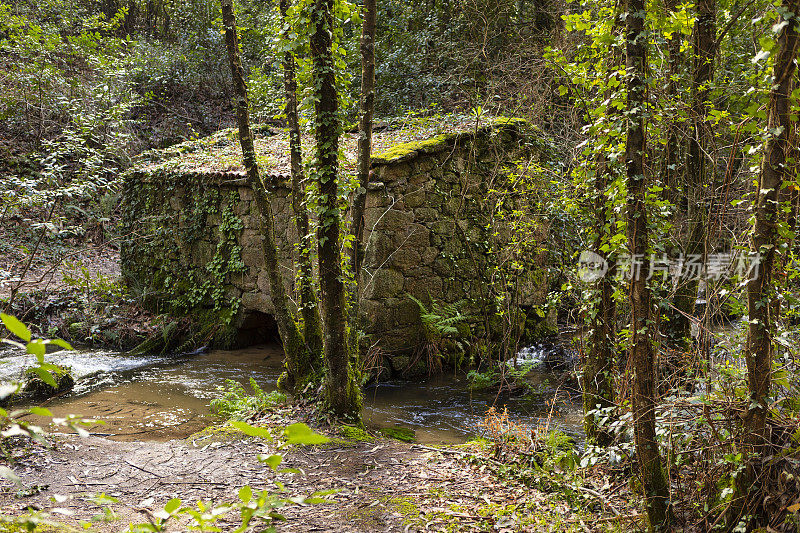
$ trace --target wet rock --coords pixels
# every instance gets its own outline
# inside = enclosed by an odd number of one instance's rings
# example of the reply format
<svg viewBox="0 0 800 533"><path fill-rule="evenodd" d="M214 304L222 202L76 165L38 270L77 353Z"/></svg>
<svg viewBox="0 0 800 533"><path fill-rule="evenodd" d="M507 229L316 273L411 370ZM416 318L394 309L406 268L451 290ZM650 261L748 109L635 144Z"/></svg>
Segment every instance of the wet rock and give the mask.
<svg viewBox="0 0 800 533"><path fill-rule="evenodd" d="M26 382L20 394L15 400L38 401L42 401L63 393L70 391L74 386L75 382L70 370L66 367L56 366L56 368L48 371L56 383L55 387L44 381L35 369L29 369L25 372Z"/></svg>

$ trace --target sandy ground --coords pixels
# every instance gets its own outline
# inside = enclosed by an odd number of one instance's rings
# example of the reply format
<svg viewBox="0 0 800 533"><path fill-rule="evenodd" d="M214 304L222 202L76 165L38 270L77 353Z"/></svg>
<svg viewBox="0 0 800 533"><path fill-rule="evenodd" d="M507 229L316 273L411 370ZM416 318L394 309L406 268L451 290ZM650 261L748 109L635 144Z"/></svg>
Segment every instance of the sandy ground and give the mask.
<svg viewBox="0 0 800 533"><path fill-rule="evenodd" d="M126 531L131 523L146 522L172 498L180 498L186 506L200 500L221 503L234 499L242 485L278 492L282 482L287 497L310 496L314 491L336 490L327 503L308 505L289 505L279 510L287 519L278 523L278 530L287 532L458 531L603 531L606 522L590 523L567 506L521 484L500 479L483 465L470 463L462 451L436 449L384 439L349 442L341 440L315 447L293 447L283 450L284 460L280 467L298 469L301 473L276 473L257 459L258 454L276 453L275 444L234 433L202 433L187 439L162 442L119 442L97 437L58 436L52 448L35 445L22 454L13 467L27 489L24 495L8 482L0 495L0 506L6 516L21 514L32 508L45 511L62 523L74 525L101 515L104 509L88 498L103 493L119 500L108 505L120 518L109 522L94 520L93 531ZM233 512L217 524L224 531L233 531L238 525ZM186 520L169 524L167 531L187 531ZM536 525L529 519L533 509L542 517Z"/></svg>

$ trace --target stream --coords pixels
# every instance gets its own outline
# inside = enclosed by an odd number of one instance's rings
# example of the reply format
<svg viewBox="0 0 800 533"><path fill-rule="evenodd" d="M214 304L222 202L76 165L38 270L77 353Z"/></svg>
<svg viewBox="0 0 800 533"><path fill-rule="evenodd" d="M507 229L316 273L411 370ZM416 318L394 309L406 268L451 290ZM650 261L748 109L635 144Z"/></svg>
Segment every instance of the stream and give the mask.
<svg viewBox="0 0 800 533"><path fill-rule="evenodd" d="M46 361L70 367L77 382L73 393L43 403L57 418L71 414L101 420L105 423L91 428L91 433L117 440L167 440L186 437L217 421L209 408L209 402L220 395L219 387L228 379L240 382L248 388L251 376L265 391L274 390L281 370L283 354L279 345L263 345L234 351L215 350L199 355L171 357L132 357L108 351L63 352L46 356ZM364 421L369 428L401 427L415 430L418 442L425 444L459 443L481 434L480 423L489 407L493 405L501 412L506 406L512 418L519 423L536 427L546 425L580 437L582 430L582 417L579 399L562 392L558 394L549 384L556 376L542 369L527 376L542 391L535 399L498 396L496 392L471 391L466 373L450 373L414 381L390 381L366 387L364 391ZM20 380L24 369L35 364L32 356L0 357L0 381ZM535 360L538 351L529 349L520 355Z"/></svg>

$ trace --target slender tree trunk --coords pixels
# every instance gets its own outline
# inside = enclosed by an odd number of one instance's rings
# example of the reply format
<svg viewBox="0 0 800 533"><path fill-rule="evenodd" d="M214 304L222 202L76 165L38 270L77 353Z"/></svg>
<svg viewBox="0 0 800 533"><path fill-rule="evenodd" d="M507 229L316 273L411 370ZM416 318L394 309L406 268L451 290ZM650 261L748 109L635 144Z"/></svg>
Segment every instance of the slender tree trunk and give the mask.
<svg viewBox="0 0 800 533"><path fill-rule="evenodd" d="M773 276L779 238L777 230L780 192L786 173L787 154L791 149L787 144L791 130L790 111L790 96L800 41L795 14L800 15L800 0L783 0L782 5L785 25L778 38L778 49L773 69L773 79L769 99L767 131L774 132L765 142L763 159L756 191L757 196L751 246L759 261L758 267L747 284L748 310L748 333L745 351L748 387L750 395L744 424L747 431L746 442L750 456L744 473L737 477L737 493L729 510L727 520L729 528L736 526L744 513L751 495L760 493L753 486L758 477L759 456L763 460L767 445L766 424L768 413L768 397L771 386L771 368L774 351L773 339L775 319Z"/></svg>
<svg viewBox="0 0 800 533"><path fill-rule="evenodd" d="M313 62L316 124L315 123L317 177L319 184L318 258L321 292L321 312L324 329L323 350L326 368L326 396L330 408L336 416L360 421L361 394L351 364L347 331L347 301L340 254L340 237L341 217L338 202L338 156L340 125L332 46L333 22L332 14L333 0L315 0L312 9L311 53Z"/></svg>
<svg viewBox="0 0 800 533"><path fill-rule="evenodd" d="M641 260L641 271L633 270L630 288L632 342L629 355L634 369L634 395L633 399L636 448L650 525L652 531L667 531L670 527L671 518L669 489L662 465L656 437L655 418L656 396L653 344L654 327L651 302L651 293L647 283L649 245L645 199L646 187L644 156L646 149L644 130L646 100L646 61L645 0L628 0L626 21L627 29L626 47L627 81L627 128L626 155L628 196L627 201L628 236L630 252L635 262Z"/></svg>
<svg viewBox="0 0 800 533"><path fill-rule="evenodd" d="M688 235L684 251L686 258L701 256L703 263L708 252L705 248L708 215L711 202L708 198L714 170L709 164L708 150L711 133L708 118L710 87L713 77L714 61L716 54L716 0L698 0L696 5L697 17L694 30L693 51L694 60L692 86L691 129L688 141L685 187L687 205ZM679 347L689 347L690 316L694 315L698 286L698 279L689 279L680 286L675 297L675 307L680 311L674 315L677 325L673 330L675 334L673 340Z"/></svg>
<svg viewBox="0 0 800 533"><path fill-rule="evenodd" d="M296 64L292 52L287 50L284 54L282 63L284 76L284 86L286 98L286 113L289 131L290 145L292 192L292 206L299 239L299 305L303 323L303 334L309 351L315 359L322 354L322 329L317 296L315 291L312 264L312 251L309 216L304 204L305 198L305 182L302 166L302 151L297 97ZM284 39L288 39L289 28L287 18L289 0L280 0L280 9L284 25Z"/></svg>
<svg viewBox="0 0 800 533"><path fill-rule="evenodd" d="M350 266L353 277L351 301L350 343L354 354L359 355L358 334L358 324L360 308L360 277L364 251L364 215L371 162L372 134L375 91L375 60L374 51L377 11L377 0L365 0L361 44L362 72L357 171L357 180L358 186L354 195L351 222L351 233L355 238L350 253Z"/></svg>
<svg viewBox="0 0 800 533"><path fill-rule="evenodd" d="M681 140L683 136L683 121L678 110L680 102L678 78L682 61L681 46L683 39L681 32L675 30L667 40L669 75L666 87L666 96L670 111L668 122L667 143L665 147L663 177L664 175L664 197L672 204L680 204L682 199L681 193L685 169L680 163L681 151ZM665 312L666 320L661 322L661 330L669 347L682 352L688 351L690 344L690 321L683 314L687 305L685 297L682 303L674 305ZM679 0L666 0L666 8L670 16L679 8ZM682 298L682 287L678 286L675 300Z"/></svg>
<svg viewBox="0 0 800 533"><path fill-rule="evenodd" d="M301 386L307 377L312 374L311 358L294 318L280 271L274 228L274 218L270 202L260 177L250 125L248 96L241 59L232 0L221 0L225 37L235 93L238 129L244 164L248 182L253 191L259 213L260 228L263 235L262 248L269 280L271 296L275 312L275 317L284 348L289 387Z"/></svg>
<svg viewBox="0 0 800 533"><path fill-rule="evenodd" d="M774 67L774 79L769 101L767 130L771 132L778 132L768 138L765 144L755 208L755 220L752 236L752 250L761 257L757 272L747 284L748 308L748 331L746 353L750 399L747 417L747 427L754 450L758 452L765 443L765 432L767 413L767 397L770 391L773 348L773 330L776 317L771 315L772 307L770 303L773 290L773 269L779 237L776 226L778 218L778 199L785 175L786 154L789 149L786 141L791 130L790 113L790 94L800 40L796 22L789 22L778 37L778 51ZM783 7L790 13L800 14L800 0L784 0Z"/></svg>
<svg viewBox="0 0 800 533"><path fill-rule="evenodd" d="M678 189L680 184L679 173L680 142L678 135L678 119L676 110L678 90L678 78L681 59L680 46L681 48L682 35L679 31L675 31L667 38L668 62L669 68L666 89L667 102L672 111L668 128L668 135L665 150L665 160L664 177L666 193L673 196L669 199L674 202L678 199L673 193ZM666 0L666 8L670 16L678 10L678 0Z"/></svg>

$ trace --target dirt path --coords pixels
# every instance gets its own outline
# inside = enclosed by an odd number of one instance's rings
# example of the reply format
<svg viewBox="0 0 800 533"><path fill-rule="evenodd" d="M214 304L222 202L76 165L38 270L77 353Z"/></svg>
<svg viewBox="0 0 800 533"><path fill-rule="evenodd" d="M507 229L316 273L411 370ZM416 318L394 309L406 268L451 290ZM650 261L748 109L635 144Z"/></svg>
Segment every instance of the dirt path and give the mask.
<svg viewBox="0 0 800 533"><path fill-rule="evenodd" d="M444 453L387 439L359 442L336 441L319 447L293 447L283 451L283 467L301 469L301 474L277 474L256 459L257 455L277 452L271 443L234 434L210 434L185 440L162 442L119 442L97 437L81 439L74 436L57 437L54 448L33 445L14 467L26 487L33 488L23 495L7 484L0 495L0 505L5 515L18 515L31 508L47 511L57 520L74 525L98 515L103 509L87 498L101 492L120 500L110 506L121 518L109 523L95 522L94 531L124 531L130 523L145 522L171 498L180 497L185 505L201 500L222 503L234 499L241 486L278 491L278 483L284 483L287 496L307 496L316 491L337 489L326 504L287 506L279 511L288 519L277 526L280 532L442 531L593 531L575 510L523 485L498 479L483 466L469 464L460 452ZM238 524L224 520L218 524L223 531L232 531ZM169 531L184 531L187 525L175 523Z"/></svg>

